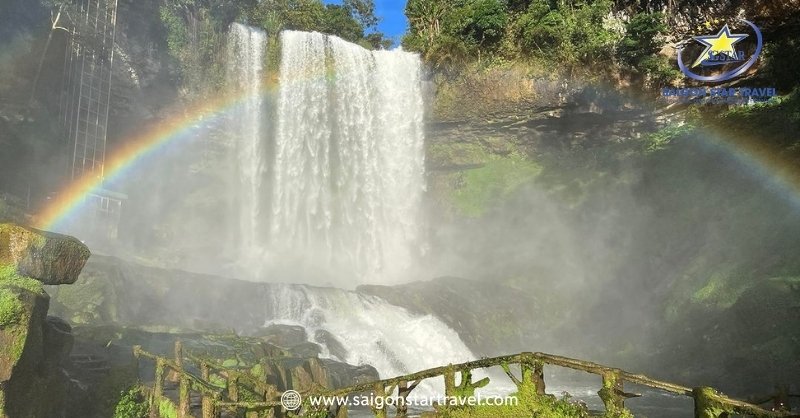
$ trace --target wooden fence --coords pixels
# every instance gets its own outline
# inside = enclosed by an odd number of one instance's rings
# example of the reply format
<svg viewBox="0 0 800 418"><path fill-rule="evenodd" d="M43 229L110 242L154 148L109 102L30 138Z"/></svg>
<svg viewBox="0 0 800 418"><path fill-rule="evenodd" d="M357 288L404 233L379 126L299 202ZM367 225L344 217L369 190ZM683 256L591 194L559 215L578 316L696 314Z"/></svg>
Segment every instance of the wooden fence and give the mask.
<svg viewBox="0 0 800 418"><path fill-rule="evenodd" d="M406 398L425 379L444 377L446 397L464 397L474 395L476 389L489 385L489 377L474 381L471 374L474 370L500 366L519 389L532 388L539 394L545 394L544 365L556 366L601 376L602 384L598 394L606 410L613 414L623 410L625 399L642 395L624 392L625 383L636 384L678 395L690 397L694 400L694 418L723 418L729 415L742 415L760 418L799 417L789 412L767 410L750 403L730 398L709 387L690 388L590 362L544 353L524 353L483 359L429 369L402 376L335 389L316 387L301 394L305 400L311 397L326 398L343 397L353 394L369 392L378 397L395 395L403 400L396 403L396 417L406 417L407 411ZM150 418L166 417L173 414L180 418L193 417L190 404L192 392L200 396L201 418L219 418L223 410L239 414L244 413L247 418L276 417L286 416L280 400L283 393L274 385L266 383L266 376L257 377L247 372L225 367L214 362L189 355L184 355L181 341L175 343L175 358L166 358L143 351L139 345L133 348L137 359L149 359L155 363L155 378L151 388L146 388L150 402ZM168 372L178 384L177 402L165 395L164 382ZM338 418L347 418L347 408L331 405L329 415ZM372 409L377 418L387 418L388 412L386 405ZM243 399L241 394L243 387L250 394L249 399ZM304 404L298 413L310 410L312 405ZM199 371L199 375L186 369L188 365ZM456 386L456 373L461 378ZM518 375L512 367L519 368Z"/></svg>

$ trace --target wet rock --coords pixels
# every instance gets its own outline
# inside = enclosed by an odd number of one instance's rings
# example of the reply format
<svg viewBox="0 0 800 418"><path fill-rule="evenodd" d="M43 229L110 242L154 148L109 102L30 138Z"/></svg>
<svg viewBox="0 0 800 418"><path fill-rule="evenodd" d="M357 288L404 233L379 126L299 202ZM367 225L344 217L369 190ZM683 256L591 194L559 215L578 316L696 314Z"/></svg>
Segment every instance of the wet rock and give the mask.
<svg viewBox="0 0 800 418"><path fill-rule="evenodd" d="M378 380L379 375L376 369L369 365L365 365L355 366L326 359L321 359L322 364L328 370L329 376L330 387L336 388L341 387L346 387Z"/></svg>
<svg viewBox="0 0 800 418"><path fill-rule="evenodd" d="M322 353L322 349L319 345L312 342L305 342L295 345L290 348L290 352L294 355L305 358L314 358L318 357Z"/></svg>
<svg viewBox="0 0 800 418"><path fill-rule="evenodd" d="M45 356L47 360L51 362L54 367L63 364L67 363L74 344L74 338L72 334L72 328L67 322L60 318L52 316L48 316L45 321L44 334L44 340Z"/></svg>
<svg viewBox="0 0 800 418"><path fill-rule="evenodd" d="M325 330L317 330L315 333L315 341L325 346L328 350L331 355L341 360L345 360L348 354L347 350L337 338L329 332Z"/></svg>
<svg viewBox="0 0 800 418"><path fill-rule="evenodd" d="M363 285L356 288L359 292L380 297L394 305L403 307L416 314L432 314L456 331L467 346L477 355L498 355L504 352L523 351L529 350L532 344L547 348L549 343L542 337L553 333L551 327L556 328L559 324L546 310L535 295L494 282L485 282L453 277L443 277L437 279L393 286L371 285ZM548 318L547 321L531 321L531 318ZM503 310L498 310L496 306L503 306Z"/></svg>
<svg viewBox="0 0 800 418"><path fill-rule="evenodd" d="M264 328L260 329L253 333L254 336L260 337L265 341L283 347L291 347L307 341L307 335L305 330L302 326L277 324L272 324Z"/></svg>
<svg viewBox="0 0 800 418"><path fill-rule="evenodd" d="M30 277L49 285L71 284L75 282L89 257L90 253L86 246L75 238L63 235L41 231L12 224L0 224L0 265L9 265L15 267L17 272L22 276Z"/></svg>

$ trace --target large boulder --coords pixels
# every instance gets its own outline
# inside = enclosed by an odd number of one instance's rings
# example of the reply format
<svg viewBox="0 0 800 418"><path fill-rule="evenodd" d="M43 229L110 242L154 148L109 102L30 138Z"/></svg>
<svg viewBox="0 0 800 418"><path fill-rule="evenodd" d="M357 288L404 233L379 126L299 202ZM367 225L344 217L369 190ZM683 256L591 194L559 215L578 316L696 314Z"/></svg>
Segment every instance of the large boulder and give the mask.
<svg viewBox="0 0 800 418"><path fill-rule="evenodd" d="M376 285L361 285L356 289L360 293L377 296L394 305L403 307L415 314L433 315L457 332L462 341L477 355L486 356L502 355L511 352L527 351L534 347L540 350L558 350L557 344L548 338L563 320L555 317L541 298L531 292L495 281L480 281L454 277L442 277L436 279L392 286Z"/></svg>
<svg viewBox="0 0 800 418"><path fill-rule="evenodd" d="M10 269L0 267L0 417L51 417L55 418L63 416L65 399L69 381L63 370L62 365L71 345L68 329L63 328L64 324L48 320L47 315L49 298L38 281L8 273Z"/></svg>
<svg viewBox="0 0 800 418"><path fill-rule="evenodd" d="M0 224L0 418L25 417L37 417L58 418L64 416L67 393L71 382L64 369L73 342L70 326L64 321L47 316L50 299L41 284L61 284L75 282L89 255L88 249L79 241L73 238L9 224Z"/></svg>
<svg viewBox="0 0 800 418"><path fill-rule="evenodd" d="M63 235L41 231L12 224L0 224L0 265L14 266L19 275L33 278L49 285L71 284L75 282L90 255L89 249L85 245L75 238Z"/></svg>

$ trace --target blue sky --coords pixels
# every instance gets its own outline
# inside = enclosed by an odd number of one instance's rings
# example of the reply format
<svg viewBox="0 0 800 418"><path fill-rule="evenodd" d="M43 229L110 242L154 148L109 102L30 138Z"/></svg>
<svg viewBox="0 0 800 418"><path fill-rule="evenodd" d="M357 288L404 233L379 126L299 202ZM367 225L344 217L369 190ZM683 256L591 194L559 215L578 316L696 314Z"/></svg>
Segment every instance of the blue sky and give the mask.
<svg viewBox="0 0 800 418"><path fill-rule="evenodd" d="M383 32L388 37L394 39L396 44L400 42L400 37L405 31L407 27L407 20L404 14L406 0L374 0L376 7L376 14L381 20L378 27L379 31ZM325 0L325 3L341 4L342 0Z"/></svg>

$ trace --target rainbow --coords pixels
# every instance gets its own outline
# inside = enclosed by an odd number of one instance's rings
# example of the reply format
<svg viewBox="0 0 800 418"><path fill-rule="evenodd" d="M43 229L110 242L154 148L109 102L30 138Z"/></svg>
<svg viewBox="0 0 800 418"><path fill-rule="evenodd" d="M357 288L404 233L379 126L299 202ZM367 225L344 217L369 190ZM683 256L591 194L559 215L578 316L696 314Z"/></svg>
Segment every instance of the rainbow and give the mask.
<svg viewBox="0 0 800 418"><path fill-rule="evenodd" d="M104 167L104 178L91 172L72 182L50 199L34 218L33 226L46 230L56 229L59 224L79 211L88 196L99 192L104 184L123 177L127 171L143 160L157 153L168 145L192 138L192 134L210 121L218 119L234 110L239 104L249 98L248 94L237 94L221 95L184 110L179 114L142 129L120 142L121 146L107 155ZM269 87L265 87L259 94L264 94Z"/></svg>
<svg viewBox="0 0 800 418"><path fill-rule="evenodd" d="M729 132L724 133L715 129L706 128L702 131L703 145L716 149L733 160L746 171L749 176L759 181L774 192L781 196L796 209L800 210L800 168L796 166L788 159L783 156L781 150L776 146L765 143L762 138L739 135L733 135Z"/></svg>
<svg viewBox="0 0 800 418"><path fill-rule="evenodd" d="M142 130L121 142L121 146L106 157L105 178L92 175L88 175L69 184L53 198L47 202L43 209L33 218L35 227L47 230L53 230L80 210L89 195L98 193L102 188L103 184L123 177L125 173L139 162L157 153L170 144L191 138L193 132L201 128L205 123L221 117L235 109L237 105L249 97L245 94L220 96L184 111L179 115L159 122ZM733 138L722 133L707 130L703 136L707 145L721 150L748 170L752 176L756 177L790 201L795 207L800 208L800 170L780 158L778 150L768 148L762 142L749 138ZM263 94L269 89L277 87L274 79L272 83L265 83L265 88L258 94Z"/></svg>

